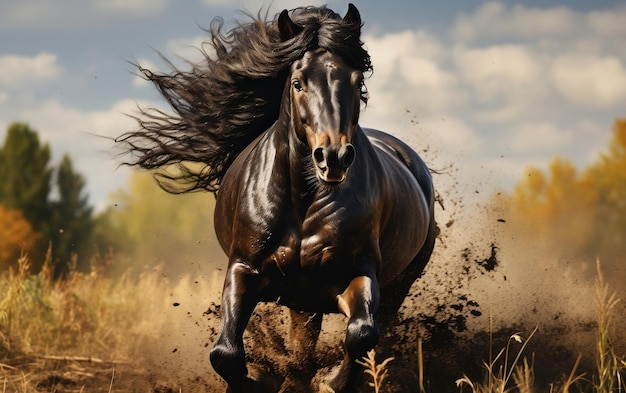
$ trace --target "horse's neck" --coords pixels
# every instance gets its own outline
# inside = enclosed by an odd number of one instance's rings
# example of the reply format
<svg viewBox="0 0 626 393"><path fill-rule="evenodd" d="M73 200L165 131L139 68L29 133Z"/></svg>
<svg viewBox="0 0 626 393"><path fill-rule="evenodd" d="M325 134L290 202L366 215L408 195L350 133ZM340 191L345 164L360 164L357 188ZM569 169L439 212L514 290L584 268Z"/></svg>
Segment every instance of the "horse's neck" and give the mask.
<svg viewBox="0 0 626 393"><path fill-rule="evenodd" d="M304 143L298 139L289 123L283 123L282 127L279 124L275 131L276 144L285 147L284 149L279 149L279 156L276 162L275 170L285 171L285 175L282 179L288 179L288 184L279 185L287 189L293 205L296 211L303 212L311 203L316 191L317 185L317 179L314 171L310 148Z"/></svg>

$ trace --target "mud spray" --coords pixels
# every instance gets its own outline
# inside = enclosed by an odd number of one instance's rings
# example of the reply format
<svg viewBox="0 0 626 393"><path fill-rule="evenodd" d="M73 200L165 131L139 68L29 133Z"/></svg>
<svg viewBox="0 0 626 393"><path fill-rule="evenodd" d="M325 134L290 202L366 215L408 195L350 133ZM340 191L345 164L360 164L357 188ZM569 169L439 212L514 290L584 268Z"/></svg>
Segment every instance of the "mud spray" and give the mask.
<svg viewBox="0 0 626 393"><path fill-rule="evenodd" d="M441 235L432 258L421 279L416 282L402 308L395 329L382 338L376 351L379 361L391 356L395 358L388 366L390 374L383 387L383 392L419 392L418 338L423 340L423 382L426 392L459 392L454 382L465 375L474 381L482 382L486 373L485 365L503 349L509 348L509 361L516 356L522 344L509 340L514 333L525 339L538 328L522 354L534 368L535 385L539 391L548 391L549 386L559 383L572 369L578 356L582 356L576 374L594 375L596 352L597 306L594 283L596 278L595 261L573 262L545 254L535 245L523 241L507 230L510 219L477 204L468 205L468 190L458 190L454 179L455 173L451 170L435 176L435 182L444 183L437 214ZM162 312L169 322L167 331L158 331L159 345L145 351L150 365L147 377L154 392L223 392L226 386L211 369L208 354L219 325L219 303L222 278L222 271L203 272L201 261L195 261L196 272L189 278L173 279L171 300ZM276 388L289 372L290 353L287 342L288 311L276 305L259 305L251 320L245 338L249 364L255 372L273 376ZM314 383L326 377L342 358L342 343L346 321L342 316L332 315L325 317L317 352ZM626 353L625 337L616 337L614 344L618 353ZM615 326L623 326L624 302L620 302ZM608 281L621 299L626 299L622 286ZM313 391L303 381L302 392ZM222 260L225 267L225 258L220 255L212 258Z"/></svg>

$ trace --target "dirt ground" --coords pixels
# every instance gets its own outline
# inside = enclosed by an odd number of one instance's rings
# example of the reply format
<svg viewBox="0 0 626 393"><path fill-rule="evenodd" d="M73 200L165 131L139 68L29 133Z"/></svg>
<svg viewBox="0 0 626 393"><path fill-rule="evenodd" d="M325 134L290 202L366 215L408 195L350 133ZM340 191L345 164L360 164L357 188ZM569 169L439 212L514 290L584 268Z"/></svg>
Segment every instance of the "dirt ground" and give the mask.
<svg viewBox="0 0 626 393"><path fill-rule="evenodd" d="M225 386L211 369L207 358L204 365L182 356L175 356L181 350L172 350L170 358L154 358L122 363L78 357L27 357L4 360L0 367L5 391L68 392L225 392ZM420 323L430 329L423 344L425 384L426 392L459 392L454 381L465 375L476 381L482 381L485 370L482 362L489 359L490 342L495 351L506 347L512 334L528 329L522 326L509 327L493 333L481 332L470 334L451 321L436 324L432 319ZM578 355L577 349L593 349L594 323L565 326L556 324L542 329L533 337L525 351L535 370L535 383L544 392L552 384L558 384L572 368ZM388 365L390 376L383 386L383 392L419 392L417 342L416 335L421 333L414 319L402 320L394 332L383 338L376 355L379 362L391 355L395 358ZM257 314L257 320L252 323L253 332L247 334L250 367L271 376L267 379L275 388L267 390L275 392L283 376L288 373L289 353L285 346L284 335L266 324L263 328L261 319L272 314L280 320L285 314L269 307ZM318 348L318 361L314 385L330 373L341 357L340 341L332 341L340 336L340 317L324 323L338 325L324 333ZM576 373L593 375L594 359L593 350L587 350ZM314 391L303 385L301 392ZM372 388L364 387L362 392L372 392ZM512 349L510 362L517 352Z"/></svg>

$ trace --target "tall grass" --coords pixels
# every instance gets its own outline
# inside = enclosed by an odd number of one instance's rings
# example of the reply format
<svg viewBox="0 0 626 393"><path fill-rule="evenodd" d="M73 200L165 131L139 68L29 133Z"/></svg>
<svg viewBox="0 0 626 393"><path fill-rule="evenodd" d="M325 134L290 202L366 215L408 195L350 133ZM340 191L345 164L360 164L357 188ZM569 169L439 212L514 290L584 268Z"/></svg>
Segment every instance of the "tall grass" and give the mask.
<svg viewBox="0 0 626 393"><path fill-rule="evenodd" d="M21 255L15 269L0 275L0 372L0 391L31 392L35 377L32 365L38 361L53 361L68 360L115 364L123 363L142 364L145 349L163 344L164 332L186 328L172 325L176 322L163 317L163 309L180 310L183 306L172 308L174 295L178 300L178 293L204 293L219 290L211 287L198 287L198 280L181 280L173 287L158 268L136 276L126 274L114 279L95 267L88 274L71 269L65 280L54 280L50 255L46 259L41 272L30 274L30 263L27 255ZM615 316L618 299L605 282L599 264L596 291L598 305L596 350L597 354L596 369L592 376L584 377L576 372L581 358L577 360L568 376L560 384L550 387L550 393L573 393L579 391L593 391L599 393L626 392L626 361L616 353L612 339L616 337ZM533 357L525 353L527 345L536 333L536 329L524 340L521 333L511 335L503 349L493 355L484 363L485 373L484 379L478 382L464 376L457 381L460 391L468 390L473 393L497 393L546 391L535 386ZM395 380L393 373L388 371L389 358L377 365L373 351L361 361L376 393L385 393L386 382ZM418 372L420 391L426 393L423 380L428 379L428 370L424 370L420 343L418 343ZM113 386L116 375L112 372L102 388ZM214 276L209 285L220 281ZM93 266L101 266L108 264L101 261Z"/></svg>
<svg viewBox="0 0 626 393"><path fill-rule="evenodd" d="M597 374L594 379L594 384L598 393L605 393L622 392L626 391L626 363L623 358L620 359L615 352L612 342L614 335L614 321L615 309L619 301L615 292L611 291L608 284L604 280L599 260L598 259L597 264L596 297L598 305L598 315L597 356L596 360L597 368Z"/></svg>
<svg viewBox="0 0 626 393"><path fill-rule="evenodd" d="M587 382L591 390L598 393L605 393L626 392L626 361L615 353L612 339L615 335L613 323L617 304L619 300L615 292L610 291L609 285L605 282L598 259L597 264L596 295L597 303L597 317L598 327L596 339L596 374ZM506 345L489 363L484 363L486 371L485 381L478 383L465 376L456 381L457 386L463 391L463 387L468 387L472 393L503 393L511 391L516 391L522 393L531 393L535 392L533 362L522 356L526 345L537 331L536 327L525 342L518 333L511 336ZM584 374L577 375L576 371L581 359L579 355L569 375L556 391L560 393L569 393L573 386L584 381ZM522 344L513 361L509 363L511 344L515 341ZM578 387L582 392L585 387ZM490 341L490 358L491 356L491 339ZM554 391L552 385L550 392Z"/></svg>
<svg viewBox="0 0 626 393"><path fill-rule="evenodd" d="M44 391L56 391L59 381L83 387L97 387L97 391L111 391L114 386L125 391L145 390L154 383L178 384L183 378L163 368L163 355L172 353L180 338L190 331L189 325L194 322L199 326L205 309L199 306L190 311L194 301L179 307L180 297L187 294L189 300L195 293L208 293L217 298L217 277L178 277L171 282L162 268L147 268L140 274L127 273L114 277L107 274L101 266L109 266L113 260L94 261L91 271L85 273L77 271L74 264L65 278L60 280L54 278L51 256L49 252L41 271L35 274L30 271L30 261L25 254L19 258L16 268L0 274L0 393L8 392L25 393Z"/></svg>
<svg viewBox="0 0 626 393"><path fill-rule="evenodd" d="M462 388L467 385L473 393L503 393L508 391L512 380L516 383L518 390L523 393L529 393L532 391L533 377L532 368L529 364L527 358L523 358L523 362L520 366L520 361L527 345L539 328L537 326L525 341L519 332L510 336L508 340L505 348L501 349L499 353L488 362L483 363L486 370L485 380L481 383L472 382L466 375L456 381L457 387ZM513 352L512 343L521 344L512 361Z"/></svg>
<svg viewBox="0 0 626 393"><path fill-rule="evenodd" d="M7 272L0 277L0 359L18 356L28 356L34 354L41 357L60 356L75 356L122 361L137 358L141 353L140 348L150 337L150 333L154 328L148 329L147 323L155 324L153 316L157 314L164 301L162 293L167 293L157 274L144 274L134 279L128 274L114 280L95 268L89 273L82 273L72 269L65 280L54 280L51 261L49 254L39 274L29 275L30 263L27 255L22 255L18 261L17 269Z"/></svg>

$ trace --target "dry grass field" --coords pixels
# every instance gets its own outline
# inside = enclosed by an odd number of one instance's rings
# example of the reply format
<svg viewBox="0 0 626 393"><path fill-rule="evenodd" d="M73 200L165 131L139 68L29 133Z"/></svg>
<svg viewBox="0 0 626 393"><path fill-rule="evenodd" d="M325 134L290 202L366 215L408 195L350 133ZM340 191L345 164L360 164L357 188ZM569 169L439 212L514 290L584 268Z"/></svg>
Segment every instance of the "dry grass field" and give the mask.
<svg viewBox="0 0 626 393"><path fill-rule="evenodd" d="M38 274L30 274L28 256L19 259L19 268L0 277L0 392L207 392L224 391L225 387L210 368L207 355L218 325L221 276L217 271L205 276L170 277L161 269L151 269L135 275L127 274L115 279L96 269L88 273L71 272L65 281L56 281L51 278L49 260ZM617 311L618 300L600 275L596 284L598 311L596 321L580 323L577 328L557 324L528 326L524 324L471 331L466 319L479 316L489 322L493 319L486 313L481 313L471 299L455 293L455 307L442 307L429 314L423 312L419 293L408 299L395 331L388 333L371 357L365 360L364 392L470 392L474 393L519 392L620 392L626 390L624 353L619 353L615 342L623 339L622 317ZM258 308L250 323L246 340L250 360L256 372L272 376L288 374L290 357L286 342L287 312L275 305L265 305ZM317 384L328 374L341 356L342 317L328 315L318 349L318 372L314 380ZM582 334L589 338L577 347L565 344ZM273 383L278 386L281 377L274 377Z"/></svg>

